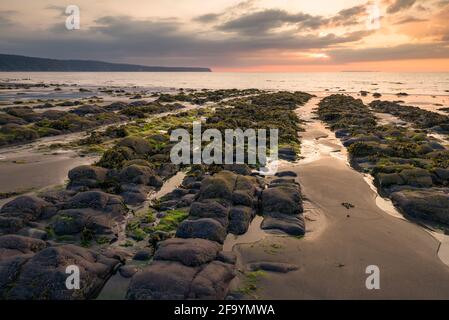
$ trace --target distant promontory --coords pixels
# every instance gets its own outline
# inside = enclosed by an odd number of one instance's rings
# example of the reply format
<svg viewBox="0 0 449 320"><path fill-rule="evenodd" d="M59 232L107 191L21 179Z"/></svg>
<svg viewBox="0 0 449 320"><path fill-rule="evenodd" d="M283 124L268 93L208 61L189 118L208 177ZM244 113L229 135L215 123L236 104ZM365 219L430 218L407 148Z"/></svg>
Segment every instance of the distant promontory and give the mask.
<svg viewBox="0 0 449 320"><path fill-rule="evenodd" d="M129 64L123 64L89 60L62 60L42 58L31 57L16 55L0 54L0 71L15 72L19 72L23 71L30 72L211 72L211 68L195 67L174 67L148 66Z"/></svg>

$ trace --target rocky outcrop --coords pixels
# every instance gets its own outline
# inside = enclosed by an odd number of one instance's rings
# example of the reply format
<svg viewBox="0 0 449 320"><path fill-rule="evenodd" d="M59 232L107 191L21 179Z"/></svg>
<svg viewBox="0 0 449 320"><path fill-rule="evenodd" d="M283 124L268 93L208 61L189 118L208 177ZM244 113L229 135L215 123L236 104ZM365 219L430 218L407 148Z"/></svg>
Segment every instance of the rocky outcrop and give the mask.
<svg viewBox="0 0 449 320"><path fill-rule="evenodd" d="M0 211L0 233L13 233L18 231L29 224L29 223L43 218L47 218L51 216L56 212L56 208L50 203L42 199L35 196L20 196L5 204Z"/></svg>
<svg viewBox="0 0 449 320"><path fill-rule="evenodd" d="M267 230L279 230L290 235L301 236L305 234L305 226L303 214L303 210L300 187L293 178L279 178L273 180L268 187L262 193L262 211L264 218L260 228Z"/></svg>
<svg viewBox="0 0 449 320"><path fill-rule="evenodd" d="M395 206L399 207L403 213L411 217L432 221L444 224L449 224L449 190L435 190L431 189L429 190L404 190L392 193L391 198Z"/></svg>
<svg viewBox="0 0 449 320"><path fill-rule="evenodd" d="M19 255L9 258L0 260L0 297L3 299L26 300L57 300L80 299L89 299L95 297L106 281L111 275L120 262L119 260L105 256L87 249L72 245L65 245L63 246L46 248L33 255L27 254ZM69 275L65 269L70 265L74 265L78 267L80 271L80 289L76 290L66 288L66 280Z"/></svg>
<svg viewBox="0 0 449 320"><path fill-rule="evenodd" d="M160 241L154 256L154 262L142 271L137 273L132 279L127 295L127 299L224 299L227 293L230 282L235 277L235 256L229 253L222 252L222 245L228 232L239 234L245 233L255 213L258 203L258 196L261 192L261 185L257 178L224 170L212 176L202 177L204 173L200 170L192 180L188 176L182 184L192 187L196 182L200 181L200 189L192 189L196 200L191 204L188 218L179 225L176 232L176 238ZM164 203L185 197L188 189L177 189L169 195Z"/></svg>

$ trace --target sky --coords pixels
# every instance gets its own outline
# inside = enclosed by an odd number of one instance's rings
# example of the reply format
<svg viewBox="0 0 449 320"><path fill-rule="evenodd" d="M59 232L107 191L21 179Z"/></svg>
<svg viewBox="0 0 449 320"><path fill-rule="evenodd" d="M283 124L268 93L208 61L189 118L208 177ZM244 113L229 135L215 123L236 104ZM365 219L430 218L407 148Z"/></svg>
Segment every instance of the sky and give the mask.
<svg viewBox="0 0 449 320"><path fill-rule="evenodd" d="M0 3L0 53L62 59L85 59L148 65L209 67L218 72L323 72L346 71L425 72L449 72L449 0L225 0L178 0L174 1L152 0L74 0L66 1L32 0L2 1ZM67 5L77 5L80 10L80 29L71 30L65 28L68 16L65 12Z"/></svg>

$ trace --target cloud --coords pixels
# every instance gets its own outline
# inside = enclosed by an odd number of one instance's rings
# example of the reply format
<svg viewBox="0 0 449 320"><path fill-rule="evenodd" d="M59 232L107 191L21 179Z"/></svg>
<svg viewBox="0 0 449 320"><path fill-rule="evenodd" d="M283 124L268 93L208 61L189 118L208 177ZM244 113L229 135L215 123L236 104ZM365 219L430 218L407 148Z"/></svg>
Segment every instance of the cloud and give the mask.
<svg viewBox="0 0 449 320"><path fill-rule="evenodd" d="M392 14L396 13L405 9L406 9L410 8L415 4L416 0L395 0L395 2L387 8L387 13Z"/></svg>
<svg viewBox="0 0 449 320"><path fill-rule="evenodd" d="M367 12L367 9L366 4L362 4L364 5L360 5L345 9L341 10L338 14L330 19L330 23L334 25L342 25L344 26L351 25L359 23L359 18L363 16L366 16Z"/></svg>
<svg viewBox="0 0 449 320"><path fill-rule="evenodd" d="M327 54L332 57L332 61L336 63L361 62L374 61L399 60L416 59L427 59L431 58L435 59L444 58L449 58L449 47L447 42L438 42L440 43L406 44L389 47L358 49L347 49L331 50L327 51Z"/></svg>
<svg viewBox="0 0 449 320"><path fill-rule="evenodd" d="M425 22L430 20L426 19L425 19L413 17L404 17L395 23L395 25L399 25L403 24L419 22Z"/></svg>
<svg viewBox="0 0 449 320"><path fill-rule="evenodd" d="M215 31L200 33L195 30L188 31L180 21L160 19L140 20L127 16L105 16L95 20L95 25L72 31L67 30L60 24L54 25L46 31L38 34L2 37L8 43L3 49L10 53L56 58L100 59L100 60L158 65L223 66L239 66L255 63L262 63L264 58L250 59L256 56L264 56L264 52L285 52L290 51L295 52L322 49L358 41L370 33L366 31L353 32L337 35L332 33L320 36L316 33L309 33L299 34L291 32L266 33L250 39L232 33L226 36Z"/></svg>
<svg viewBox="0 0 449 320"><path fill-rule="evenodd" d="M209 23L214 22L218 20L222 14L208 13L210 14L205 14L194 18L193 20L198 22L205 23Z"/></svg>
<svg viewBox="0 0 449 320"><path fill-rule="evenodd" d="M230 32L235 32L250 35L264 34L274 29L287 25L295 25L300 28L314 29L319 27L324 20L320 17L302 13L291 14L284 10L274 9L267 9L265 10L256 12L249 14L243 15L237 18L225 22L217 27L218 30Z"/></svg>
<svg viewBox="0 0 449 320"><path fill-rule="evenodd" d="M13 19L10 17L16 14L16 11L10 10L6 10L4 11L0 11L0 27L4 27L3 28L12 26L14 23Z"/></svg>
<svg viewBox="0 0 449 320"><path fill-rule="evenodd" d="M60 15L65 15L65 13L66 7L61 5L49 5L45 7L46 10L50 10L55 11L58 13L58 17Z"/></svg>

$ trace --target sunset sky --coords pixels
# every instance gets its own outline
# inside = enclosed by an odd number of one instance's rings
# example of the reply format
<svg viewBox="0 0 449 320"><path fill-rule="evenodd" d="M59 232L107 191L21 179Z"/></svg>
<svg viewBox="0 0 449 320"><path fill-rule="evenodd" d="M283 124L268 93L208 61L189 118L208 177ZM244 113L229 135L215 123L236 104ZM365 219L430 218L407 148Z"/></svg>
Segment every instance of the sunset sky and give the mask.
<svg viewBox="0 0 449 320"><path fill-rule="evenodd" d="M4 53L53 58L89 59L150 65L211 67L215 71L245 71L278 72L329 71L449 71L449 0L380 0L376 1L338 0L249 0L245 1L239 0L178 0L174 1L138 0L101 0L97 1L83 0L59 1L37 0L2 0L0 4L0 53ZM81 13L81 30L66 30L65 25L65 7L71 4L79 5Z"/></svg>

